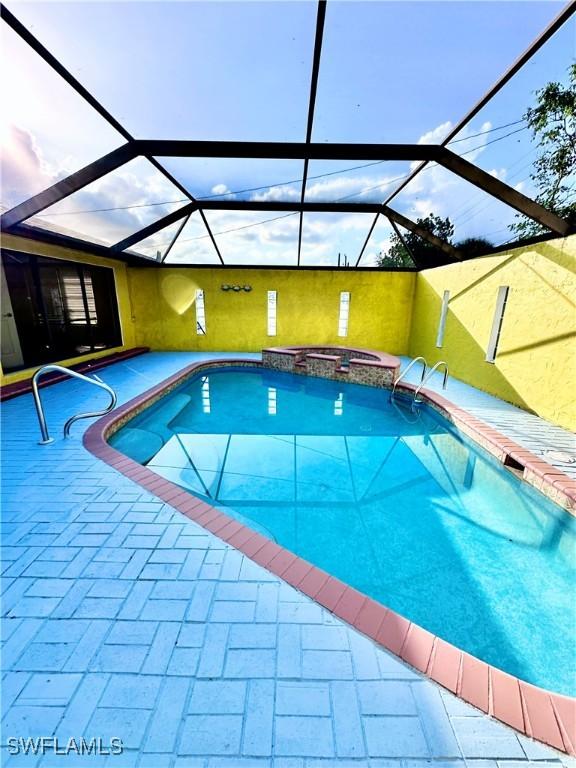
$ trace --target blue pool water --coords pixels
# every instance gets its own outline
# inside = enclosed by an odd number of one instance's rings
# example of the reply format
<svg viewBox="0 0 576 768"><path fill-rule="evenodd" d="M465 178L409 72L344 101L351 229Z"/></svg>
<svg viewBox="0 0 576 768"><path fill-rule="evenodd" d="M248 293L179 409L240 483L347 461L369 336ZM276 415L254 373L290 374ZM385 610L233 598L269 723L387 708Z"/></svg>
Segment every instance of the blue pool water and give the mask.
<svg viewBox="0 0 576 768"><path fill-rule="evenodd" d="M575 695L575 584L576 520L511 474L432 410L422 406L419 417L389 404L387 391L254 368L221 368L193 377L128 423L109 440L117 449L208 501L292 551L462 649L522 679L560 693Z"/></svg>

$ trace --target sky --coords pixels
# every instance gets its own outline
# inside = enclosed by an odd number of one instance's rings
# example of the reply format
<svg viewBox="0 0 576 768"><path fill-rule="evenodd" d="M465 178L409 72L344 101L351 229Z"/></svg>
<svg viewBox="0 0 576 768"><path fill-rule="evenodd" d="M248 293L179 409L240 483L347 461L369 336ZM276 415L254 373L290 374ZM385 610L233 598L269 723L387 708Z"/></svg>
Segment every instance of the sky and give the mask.
<svg viewBox="0 0 576 768"><path fill-rule="evenodd" d="M317 6L305 2L10 2L6 5L136 138L209 139L248 141L303 141L305 137ZM327 11L312 140L318 142L377 142L438 143L562 8L562 2L517 1L330 2ZM9 208L125 142L122 138L2 22L2 48L11 73L6 79L2 131L2 207ZM537 90L551 80L563 80L575 53L575 26L572 18L455 139L449 148L527 194L535 194L529 175L538 150L521 118ZM110 245L188 202L145 158L139 158L38 215L33 222L74 233ZM431 213L452 218L456 240L481 234L496 244L509 240L513 210L440 168L431 165L396 197L391 206L413 219ZM196 198L299 201L303 162L287 161L158 158ZM209 211L205 213L226 263L296 264L299 215ZM310 162L306 201L383 202L414 165L409 163ZM302 264L336 265L339 252L355 262L374 217L368 214L308 214L303 219ZM217 262L217 256L198 214L190 218L167 260L177 262ZM389 244L390 228L381 217L361 263L368 267ZM174 225L133 249L152 257L166 249L179 225Z"/></svg>

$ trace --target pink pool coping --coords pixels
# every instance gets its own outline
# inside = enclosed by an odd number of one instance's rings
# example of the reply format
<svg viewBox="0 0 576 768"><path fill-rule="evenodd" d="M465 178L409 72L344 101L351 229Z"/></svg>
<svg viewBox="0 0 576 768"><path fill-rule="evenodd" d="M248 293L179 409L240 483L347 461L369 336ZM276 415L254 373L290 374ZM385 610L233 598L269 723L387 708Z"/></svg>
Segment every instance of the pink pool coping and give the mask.
<svg viewBox="0 0 576 768"><path fill-rule="evenodd" d="M310 598L429 678L470 704L526 735L576 757L576 699L543 689L516 678L459 649L239 522L226 514L112 448L106 439L131 418L189 377L203 370L225 366L264 367L260 361L240 359L202 361L190 365L93 423L84 434L83 443L88 451ZM481 436L480 446L487 440L497 454L518 456L517 461L555 489L564 488L558 471L437 393L424 389L420 391L424 399L444 413L451 422L467 426L466 434ZM576 492L575 484L567 478L572 501ZM405 385L406 391L413 391L413 387Z"/></svg>

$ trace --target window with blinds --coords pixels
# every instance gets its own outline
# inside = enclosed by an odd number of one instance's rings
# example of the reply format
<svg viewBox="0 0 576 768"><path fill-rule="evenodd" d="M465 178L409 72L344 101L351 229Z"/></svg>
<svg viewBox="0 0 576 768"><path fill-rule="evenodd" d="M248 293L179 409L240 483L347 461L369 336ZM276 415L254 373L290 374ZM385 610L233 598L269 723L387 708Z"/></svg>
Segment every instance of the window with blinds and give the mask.
<svg viewBox="0 0 576 768"><path fill-rule="evenodd" d="M24 362L23 367L58 361L93 352L120 346L122 341L114 275L114 269L2 249L2 260Z"/></svg>
<svg viewBox="0 0 576 768"><path fill-rule="evenodd" d="M68 322L73 323L80 324L97 323L97 316L96 305L92 280L90 275L83 275L83 279L72 271L63 271L61 291L64 305L65 314ZM82 282L84 282L85 293L82 289Z"/></svg>

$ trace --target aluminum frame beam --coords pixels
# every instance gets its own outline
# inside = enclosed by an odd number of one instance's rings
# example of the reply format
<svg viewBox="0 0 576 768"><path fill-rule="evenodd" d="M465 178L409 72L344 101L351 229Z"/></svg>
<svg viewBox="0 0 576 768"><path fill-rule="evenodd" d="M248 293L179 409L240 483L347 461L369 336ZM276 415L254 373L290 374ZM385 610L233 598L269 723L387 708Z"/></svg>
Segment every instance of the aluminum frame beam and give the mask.
<svg viewBox="0 0 576 768"><path fill-rule="evenodd" d="M176 242L178 238L190 219L192 212L185 216L175 234L173 238L167 248L164 254L160 257L159 262L162 263L165 261Z"/></svg>
<svg viewBox="0 0 576 768"><path fill-rule="evenodd" d="M128 141L132 141L133 137L105 108L58 60L8 9L4 4L0 4L0 17L25 42L82 97L115 129Z"/></svg>
<svg viewBox="0 0 576 768"><path fill-rule="evenodd" d="M205 226L207 230L208 235L211 240L221 264L224 265L225 263L218 246L217 242L213 233L209 225L203 210L199 207L199 212Z"/></svg>
<svg viewBox="0 0 576 768"><path fill-rule="evenodd" d="M309 103L306 136L305 140L307 145L311 143L317 88L321 56L326 9L326 0L319 0L318 6L315 39ZM308 172L309 159L305 158L304 163L300 202L304 203ZM303 226L303 213L301 210L299 218L299 224L297 258L297 265L300 265L301 257L301 249Z"/></svg>
<svg viewBox="0 0 576 768"><path fill-rule="evenodd" d="M408 218L392 209L387 206L382 206L381 213L397 224L417 235L428 242L439 250L443 252L452 259L461 260L461 253L449 243L439 238ZM357 260L356 266L359 264Z"/></svg>
<svg viewBox="0 0 576 768"><path fill-rule="evenodd" d="M445 147L481 110L514 76L561 27L576 11L576 1L568 4L552 21L543 31L496 82L454 127L442 141L441 146ZM411 180L423 170L427 161L423 161L384 201L386 205L395 197L409 184Z"/></svg>
<svg viewBox="0 0 576 768"><path fill-rule="evenodd" d="M571 226L569 222L561 218L538 203L450 150L444 148L438 161L440 165L501 201L514 208L521 213L560 235L565 236L570 232Z"/></svg>
<svg viewBox="0 0 576 768"><path fill-rule="evenodd" d="M135 139L120 123L58 60L4 5L0 3L0 16L13 30L25 42L91 106L133 147ZM169 181L187 197L193 202L195 197L176 179L169 172L153 155L144 155L149 162ZM219 258L223 264L223 259L205 217L202 215L203 221L208 233L211 238ZM12 225L6 224L0 218L0 227ZM21 218L14 223L19 223L25 219ZM12 221L9 217L6 221Z"/></svg>
<svg viewBox="0 0 576 768"><path fill-rule="evenodd" d="M182 207L172 212L132 234L110 247L111 251L116 252L122 251L158 232L168 226L193 213L198 207L197 203L193 202Z"/></svg>
<svg viewBox="0 0 576 768"><path fill-rule="evenodd" d="M96 180L115 170L136 157L134 148L131 143L127 143L51 186L43 191L5 212L0 218L0 228L5 230L18 224L76 192Z"/></svg>
<svg viewBox="0 0 576 768"><path fill-rule="evenodd" d="M563 25L576 11L576 2L572 1L563 9L496 82L460 120L442 141L440 146L445 147L481 110L512 78ZM406 177L396 189L385 198L384 205L388 204L426 167L428 161L424 160ZM376 216L371 227L369 234L361 250L356 263L358 265L364 253L367 243L376 224L378 216Z"/></svg>
<svg viewBox="0 0 576 768"><path fill-rule="evenodd" d="M111 247L113 253L118 253L135 244L197 210L201 213L205 210L236 211L284 212L349 213L381 213L410 231L418 235L452 258L459 259L459 254L454 248L401 214L391 208L372 203L359 204L349 203L339 203L275 201L198 200L173 212L133 234Z"/></svg>
<svg viewBox="0 0 576 768"><path fill-rule="evenodd" d="M416 256L405 239L396 223L393 219L388 219L396 235L405 249L408 253L414 264L418 269L422 268L426 266L420 257Z"/></svg>
<svg viewBox="0 0 576 768"><path fill-rule="evenodd" d="M446 148L446 144L461 130L576 11L576 2L569 3L534 42L452 130L440 145L382 144L320 144L311 142L312 128L327 0L319 0L306 139L304 143L136 140L32 34L4 5L0 5L1 18L55 71L129 142L6 212L0 218L0 228L8 231L19 224L135 158L143 155L177 188L191 200L190 205L165 217L113 246L111 250L117 252L139 241L198 209L220 260L224 264L218 246L204 214L204 209L235 210L217 201L199 201L162 166L156 156L304 159L304 173L300 205L276 203L282 207L255 208L246 202L228 201L237 203L237 210L300 210L298 264L300 260L303 212L307 210L374 212L376 216L355 265L358 266L380 214L424 238L453 258L459 258L457 251L387 205L429 161L434 161L559 235L566 235L575 229L568 222ZM363 161L380 160L422 160L421 164L407 178L382 204L371 208L367 203L342 208L337 202L308 207L304 202L308 163L310 159Z"/></svg>
<svg viewBox="0 0 576 768"><path fill-rule="evenodd" d="M436 145L419 145L291 144L278 145L266 143L223 142L183 142L184 144L203 145L205 153L227 144L224 155L236 156L241 146L247 157L269 157L273 146L276 153L280 147L287 148L285 152L280 152L280 157L288 157L294 152L301 159L304 154L310 159L348 159L353 160L395 155L398 151L412 155L423 152L433 156L439 164L522 213L561 235L565 235L571 231L570 224L526 196L446 148ZM124 145L3 214L0 220L1 228L6 229L19 223L70 195L136 157L144 147L142 141L134 141ZM189 196L192 204L201 211L212 209L251 209L251 201L201 201ZM387 214L387 205L330 203L320 210L348 211L352 210ZM259 210L306 210L299 207L305 204L301 201L299 205L292 203L279 203L280 207Z"/></svg>
<svg viewBox="0 0 576 768"><path fill-rule="evenodd" d="M138 154L159 157L206 157L248 159L345 160L361 161L436 160L441 152L440 145L427 144L387 143L382 144L368 143L272 142L222 141L139 139L134 141Z"/></svg>

